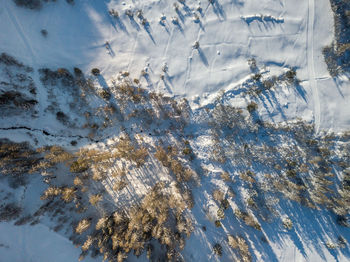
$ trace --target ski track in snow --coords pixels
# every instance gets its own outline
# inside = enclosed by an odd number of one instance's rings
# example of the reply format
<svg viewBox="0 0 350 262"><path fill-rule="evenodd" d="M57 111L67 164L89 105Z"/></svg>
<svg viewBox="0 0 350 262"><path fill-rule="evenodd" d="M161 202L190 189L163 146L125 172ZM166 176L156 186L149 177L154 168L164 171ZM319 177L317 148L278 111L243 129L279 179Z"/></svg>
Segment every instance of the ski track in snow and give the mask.
<svg viewBox="0 0 350 262"><path fill-rule="evenodd" d="M5 8L9 17L13 24L16 28L16 30L24 44L27 48L31 56L33 64L34 62L35 64L35 58L33 49L30 44L29 41L23 31L23 30L16 17L12 12L10 8L9 9L7 5L5 5Z"/></svg>
<svg viewBox="0 0 350 262"><path fill-rule="evenodd" d="M319 133L321 116L320 115L320 103L318 91L317 86L316 75L314 65L314 45L313 41L314 41L313 36L314 32L315 8L315 1L313 0L309 0L308 5L308 14L307 37L307 60L309 81L312 91L313 98L314 104L314 117L315 129L316 133Z"/></svg>

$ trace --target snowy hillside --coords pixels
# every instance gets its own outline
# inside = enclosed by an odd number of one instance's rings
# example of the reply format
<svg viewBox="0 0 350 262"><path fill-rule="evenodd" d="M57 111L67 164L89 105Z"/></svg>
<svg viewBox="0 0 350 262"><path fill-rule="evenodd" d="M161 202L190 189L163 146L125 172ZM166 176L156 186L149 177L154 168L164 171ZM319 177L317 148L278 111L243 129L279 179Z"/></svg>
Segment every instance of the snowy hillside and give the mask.
<svg viewBox="0 0 350 262"><path fill-rule="evenodd" d="M350 4L345 0L251 0L170 1L154 0L73 0L40 1L4 0L0 3L0 192L0 261L85 261L216 261L348 261L350 257L349 240L350 184L350 125L349 38Z"/></svg>

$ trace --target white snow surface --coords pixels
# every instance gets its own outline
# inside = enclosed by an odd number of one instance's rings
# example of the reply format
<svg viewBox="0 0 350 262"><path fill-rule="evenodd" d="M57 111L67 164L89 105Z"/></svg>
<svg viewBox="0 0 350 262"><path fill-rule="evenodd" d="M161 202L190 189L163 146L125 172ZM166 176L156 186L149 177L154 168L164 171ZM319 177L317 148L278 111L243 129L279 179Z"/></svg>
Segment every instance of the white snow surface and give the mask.
<svg viewBox="0 0 350 262"><path fill-rule="evenodd" d="M75 246L66 238L49 229L49 228L42 224L40 224L33 226L24 225L20 226L15 226L10 223L2 222L0 226L1 235L0 240L0 247L1 261L8 262L40 262L38 261L46 262L50 261L54 262L73 261L78 261L80 253L80 248ZM90 262L99 261L88 257L84 261Z"/></svg>
<svg viewBox="0 0 350 262"><path fill-rule="evenodd" d="M213 5L206 1L186 1L184 5L179 2L179 13L172 8L175 1L143 0L108 1L104 0L76 0L73 6L62 0L48 3L39 11L16 7L12 0L2 0L0 4L0 52L6 52L34 69L33 78L38 88L38 101L42 108L46 108L47 92L40 83L37 69L45 67L54 69L64 67L71 70L77 66L87 73L94 67L100 68L107 83L120 71L129 71L132 78L140 78L143 85L149 89L190 99L193 109L210 103L221 90L230 91L238 87L252 75L247 60L254 57L261 71L271 76L289 68L295 68L303 90L299 93L283 88L276 93L276 101L268 101L265 105L259 104L258 109L263 118L275 122L299 118L315 123L317 131L342 131L350 128L350 85L345 76L335 80L329 75L321 50L333 41L333 15L328 0L250 0L216 0ZM80 250L74 247L68 239L51 230L44 224L18 227L8 223L0 223L0 261L34 261L77 261ZM248 239L255 249L254 260L259 261L348 261L341 252L335 255L321 243L314 244L308 238L312 233L300 234L308 230L320 235L316 239L323 239L328 232L336 232L331 223L326 222L331 218L318 211L303 210L303 214L319 212L320 222L314 226L299 228L289 235L281 228L271 228L263 234L268 238L271 248L268 253L260 253L259 240ZM187 243L183 254L186 261L220 261L211 251L212 242L221 239L231 230L224 227L220 233L205 234L197 228ZM200 226L205 225L208 231L214 230L213 223L203 216L203 210L210 210L210 203L198 200L193 211ZM57 128L44 114L31 126L52 130ZM123 13L128 9L135 11L141 9L149 24L143 27L136 15L131 19ZM233 97L225 102L242 108L249 102L240 97ZM16 141L23 141L28 138L22 133L11 134L12 130L1 132ZM107 12L113 8L119 12L120 19L112 18ZM224 256L221 261L230 261L230 251L224 247ZM164 65L168 67L164 81L160 79ZM149 78L141 78L141 70L147 70ZM103 261L99 256L94 260L88 257L83 261ZM48 30L47 38L39 32L43 29ZM192 48L196 40L200 44L199 49ZM289 207L291 213L301 207L297 206ZM172 23L172 17L178 17L178 24ZM166 18L163 25L159 22L162 15ZM193 19L194 13L198 14L199 22ZM304 241L295 246L296 238ZM305 217L305 225L313 224ZM39 137L39 144L47 143ZM337 239L332 233L329 239ZM196 11L198 6L202 8L201 12ZM110 48L104 47L108 41ZM143 254L138 261L145 259ZM347 231L345 238L350 239ZM137 260L130 256L130 261Z"/></svg>
<svg viewBox="0 0 350 262"><path fill-rule="evenodd" d="M344 130L350 126L350 113L349 106L350 92L348 80L333 80L327 71L321 49L331 43L333 38L333 15L328 0L298 0L294 1L276 0L232 1L224 0L214 1L213 5L206 1L186 1L184 5L178 2L179 12L174 11L173 1L148 0L108 1L76 0L74 6L62 1L46 3L41 11L35 11L16 7L12 0L5 0L0 7L0 33L0 51L8 53L36 69L44 67L56 68L63 67L70 69L76 66L88 72L94 67L100 68L107 82L120 71L130 71L131 77L139 78L142 70L147 70L149 79L142 78L143 84L150 89L195 99L202 105L208 102L208 95L223 90L235 89L245 79L251 75L247 60L255 57L259 68L265 72L275 72L284 68L295 68L303 88L303 94L283 92L277 98L279 106L270 102L267 108L260 108L260 113L267 119L274 121L281 121L298 117L315 122L317 132L323 129L335 131ZM135 14L132 20L124 13L127 9L134 11L141 9L149 24L143 26ZM113 9L118 11L120 17L116 19L110 16L108 10ZM165 64L168 68L164 82L160 78ZM43 37L40 32L43 28L48 31L47 37ZM200 44L199 49L194 49L193 45L197 40ZM172 22L172 17L178 17L178 25ZM45 101L45 92L39 92L40 97ZM161 17L165 18L163 25L159 22ZM109 43L109 50L105 46L105 42ZM193 20L195 13L199 20ZM196 11L200 5L201 12Z"/></svg>

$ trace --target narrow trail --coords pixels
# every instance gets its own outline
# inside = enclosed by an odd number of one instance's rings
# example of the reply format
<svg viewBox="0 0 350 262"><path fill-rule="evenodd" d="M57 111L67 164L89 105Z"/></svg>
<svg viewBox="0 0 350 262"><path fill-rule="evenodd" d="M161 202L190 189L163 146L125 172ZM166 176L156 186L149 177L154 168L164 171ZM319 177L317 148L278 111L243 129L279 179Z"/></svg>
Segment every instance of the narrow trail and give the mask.
<svg viewBox="0 0 350 262"><path fill-rule="evenodd" d="M307 37L307 57L308 73L309 81L312 91L314 103L314 115L315 129L316 133L319 133L320 127L321 118L320 111L320 103L318 91L317 87L317 83L314 62L314 30L315 8L315 0L308 0L308 14Z"/></svg>

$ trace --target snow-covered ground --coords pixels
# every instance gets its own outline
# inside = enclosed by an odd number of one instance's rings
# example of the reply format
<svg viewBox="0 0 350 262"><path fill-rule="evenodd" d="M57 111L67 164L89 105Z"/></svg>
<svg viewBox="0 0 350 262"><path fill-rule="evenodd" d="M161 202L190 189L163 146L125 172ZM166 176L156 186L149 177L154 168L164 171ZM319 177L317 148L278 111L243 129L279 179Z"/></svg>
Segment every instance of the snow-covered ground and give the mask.
<svg viewBox="0 0 350 262"><path fill-rule="evenodd" d="M78 261L80 253L80 248L75 246L66 238L49 229L49 228L44 225L40 224L33 226L26 225L20 226L15 226L11 223L2 222L4 223L0 223L1 236L0 241L0 247L1 261L25 262L50 261L56 262L71 261ZM85 261L95 261L94 259L87 257Z"/></svg>
<svg viewBox="0 0 350 262"><path fill-rule="evenodd" d="M273 118L265 112L266 117L278 121L297 116L314 121L318 130L322 128L338 130L350 127L349 90L347 80L333 80L327 72L321 49L332 42L333 36L333 18L329 1L325 0L293 1L272 0L256 1L216 1L212 4L206 1L187 1L183 4L177 2L178 12L173 6L173 2L162 1L75 1L75 5L69 5L65 1L49 2L39 12L16 7L12 1L6 0L0 7L1 31L0 50L11 54L35 68L48 67L54 68L64 67L71 69L76 66L88 72L94 67L100 68L104 77L108 82L118 71L129 71L132 78L139 78L142 70L147 69L150 78L143 79L143 84L151 89L176 95L183 95L189 98L200 96L200 103L205 103L207 96L220 90L234 89L251 74L247 60L254 57L262 71L274 73L284 68L295 68L305 90L305 97L301 99L300 94L285 94L285 101L279 101L284 113L283 118L279 112ZM143 26L135 12L140 9L143 11L143 16L148 22ZM112 18L108 12L111 8L119 12L119 18ZM163 81L159 78L166 63L168 70ZM132 10L135 14L131 19L125 14L125 10ZM48 31L46 38L39 32L43 29ZM199 41L199 49L193 49L195 41ZM172 21L172 17L177 17L178 23ZM42 91L42 101L46 94ZM109 42L108 50L104 45Z"/></svg>
<svg viewBox="0 0 350 262"><path fill-rule="evenodd" d="M314 124L316 133L350 130L350 82L344 75L334 80L329 74L321 50L333 40L333 15L328 0L254 0L250 1L236 0L192 1L188 0L184 2L155 0L75 0L73 6L62 0L44 3L41 10L31 10L17 7L12 0L3 0L0 5L0 53L5 52L35 70L27 73L34 81L37 90L38 110L35 118L7 116L0 119L1 127L22 126L30 127L34 131L12 129L0 131L0 136L19 142L28 140L34 145L57 144L70 148L70 141L79 137L79 146L91 143L87 132L76 127L70 129L52 119L52 115L45 110L50 105L49 90L40 80L39 69L44 68L56 69L65 67L71 71L76 66L89 75L92 68L99 68L102 74L96 82L102 89L122 71L130 71L130 77L140 79L142 86L149 90L165 93L177 98L186 97L195 113L206 107L211 108L220 95L224 99L223 104L245 108L252 100L258 104L258 112L262 119L271 122L280 122L300 118ZM335 225L329 212L310 210L299 205L288 206L289 202L278 204L279 212L300 221L291 234L279 225L264 223L263 232L255 235L252 228L247 231L237 223L232 210L222 228L217 229L206 215L216 211L217 206L210 195L214 185L226 191L227 187L215 178L208 176L202 179L200 188L194 190L194 195L203 198L196 200L193 212L196 228L182 253L186 261L231 261L232 252L225 243L221 260L212 251L212 244L220 241L233 231L246 236L253 251L253 261L346 261L350 258L348 248L341 252L325 248L326 241L336 241L339 233L350 242L350 232ZM50 229L51 222L45 221L34 226L17 226L4 222L0 223L0 261L77 261L81 250L74 247L66 237ZM248 87L253 75L260 72L263 80L283 74L290 69L295 69L300 83L296 90L283 83L273 94L263 94L258 97L247 96L239 91ZM214 164L209 163L207 152L211 147L205 127L193 127L197 140L192 143L200 160L205 162L212 175L222 171ZM142 192L142 175L134 173L132 177L135 188ZM247 60L256 59L257 71L251 69ZM263 246L258 238L265 236L271 247ZM112 8L119 13L119 18L113 17L108 13ZM71 96L61 96L61 103L70 102ZM37 192L27 196L27 201L41 194ZM88 256L84 261L102 261L101 256L93 260ZM131 10L134 14L133 18L126 15L125 10ZM138 17L137 10L142 10L142 18ZM69 108L67 104L63 109L69 114ZM46 37L41 33L43 29L47 31ZM208 229L205 234L202 229L204 225ZM320 218L315 224L310 220ZM59 136L46 135L42 131ZM131 255L130 261L138 260ZM78 124L81 119L72 119ZM298 217L298 212L306 217ZM143 254L139 260L146 259ZM317 242L313 242L312 235Z"/></svg>

